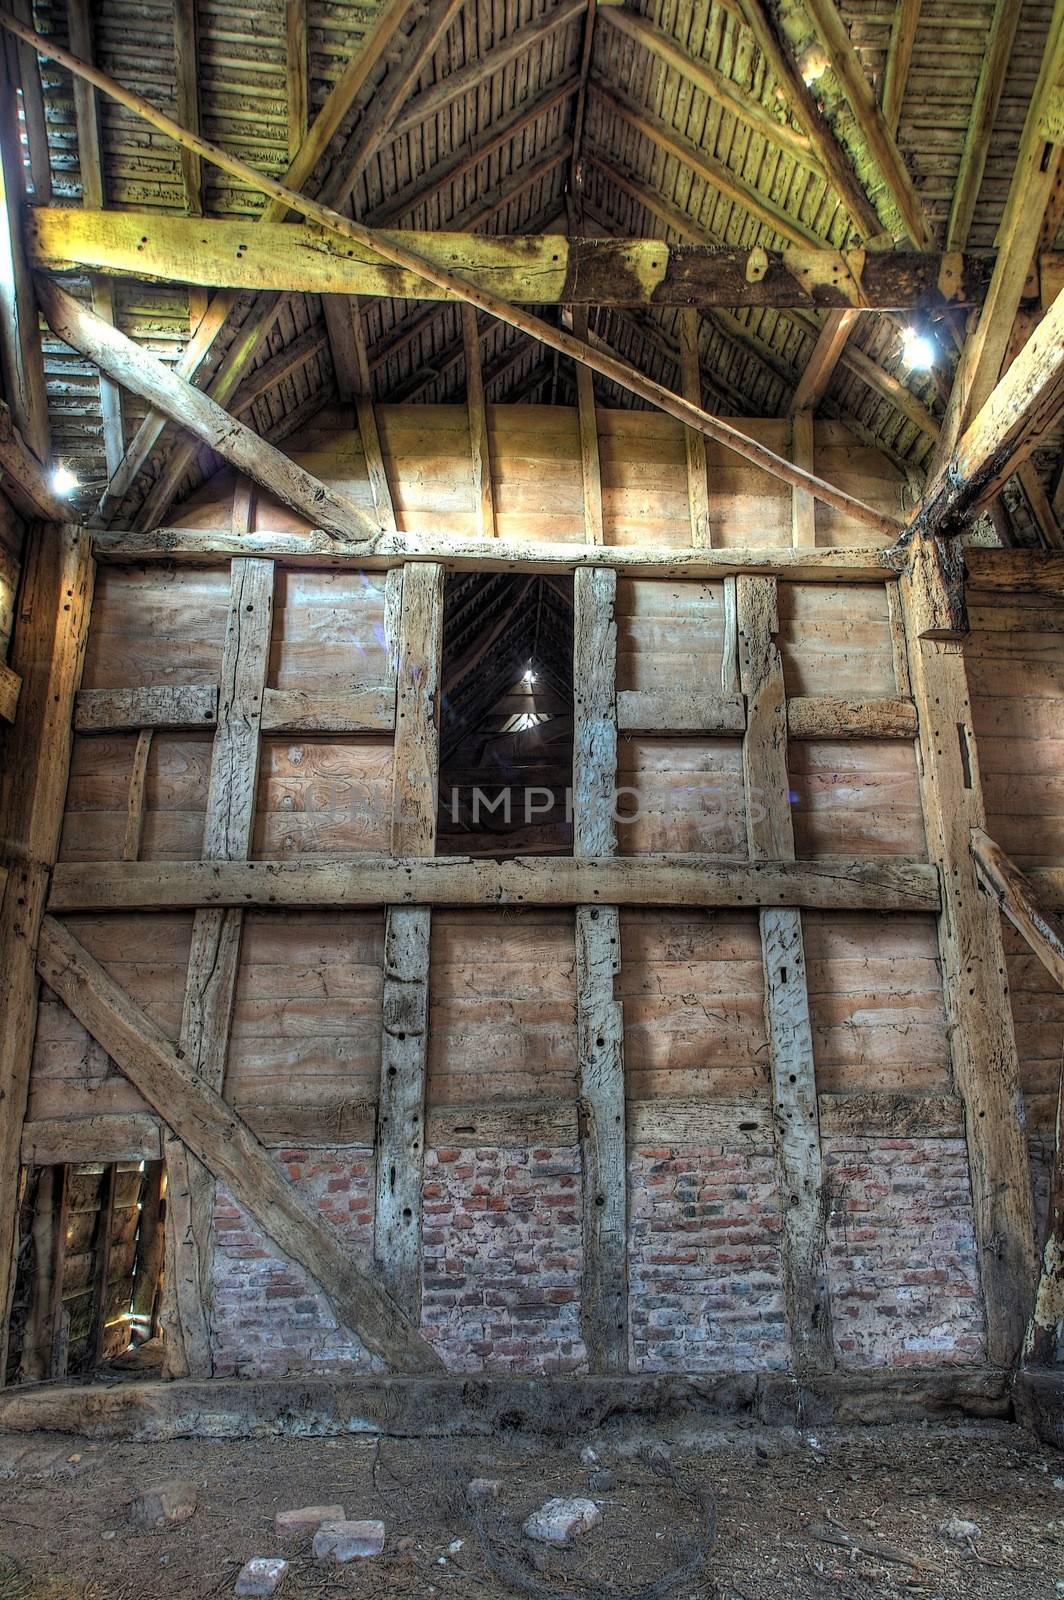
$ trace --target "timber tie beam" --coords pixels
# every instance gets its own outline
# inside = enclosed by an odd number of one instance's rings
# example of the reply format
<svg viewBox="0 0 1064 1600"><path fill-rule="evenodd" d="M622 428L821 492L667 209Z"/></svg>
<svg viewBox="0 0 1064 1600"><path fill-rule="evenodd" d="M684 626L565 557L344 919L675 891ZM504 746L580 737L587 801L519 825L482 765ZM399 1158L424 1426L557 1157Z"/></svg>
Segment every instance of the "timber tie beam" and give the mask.
<svg viewBox="0 0 1064 1600"><path fill-rule="evenodd" d="M300 194L176 123L141 97L10 16L0 13L0 24L69 71L101 90L183 147L191 149L221 169L325 228L376 251L379 255L574 360L580 362L688 426L712 438L791 487L804 490L890 539L898 537L904 528L900 522L796 466L747 435L640 373L635 367L588 344L507 301L430 262L391 238Z"/></svg>

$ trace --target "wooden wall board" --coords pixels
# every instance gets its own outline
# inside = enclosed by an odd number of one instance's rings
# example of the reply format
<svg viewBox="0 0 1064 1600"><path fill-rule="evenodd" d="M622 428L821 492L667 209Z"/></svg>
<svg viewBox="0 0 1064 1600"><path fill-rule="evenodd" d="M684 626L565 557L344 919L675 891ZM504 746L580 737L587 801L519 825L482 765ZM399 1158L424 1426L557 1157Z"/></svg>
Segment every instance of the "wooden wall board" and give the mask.
<svg viewBox="0 0 1064 1600"><path fill-rule="evenodd" d="M161 732L154 735L147 761L144 796L144 821L140 853L141 860L186 860L199 858L202 852L211 743L211 735ZM127 798L137 744L135 733L95 736L75 735L60 854L64 861L120 860L126 824Z"/></svg>
<svg viewBox="0 0 1064 1600"><path fill-rule="evenodd" d="M187 574L155 568L111 568L100 571L82 685L85 689L142 687L155 684L178 685L217 681L229 603L229 578L226 569L191 569Z"/></svg>
<svg viewBox="0 0 1064 1600"><path fill-rule="evenodd" d="M226 1074L226 1095L243 1117L260 1125L269 1117L287 1117L307 1131L317 1128L316 1143L329 1143L333 1130L344 1129L349 1139L352 1118L375 1107L378 1093L384 912L335 915L252 913L246 914Z"/></svg>
<svg viewBox="0 0 1064 1600"><path fill-rule="evenodd" d="M268 682L271 688L316 691L351 689L357 683L385 683L391 675L385 631L386 573L344 573L284 571L278 573Z"/></svg>
<svg viewBox="0 0 1064 1600"><path fill-rule="evenodd" d="M697 1100L768 1093L767 1047L763 1011L763 974L756 914L625 909L621 912L621 970L616 986L617 998L623 1002L625 1027L626 1095L629 1100Z"/></svg>
<svg viewBox="0 0 1064 1600"><path fill-rule="evenodd" d="M618 854L633 855L655 852L704 852L738 860L747 860L745 791L742 776L741 747L738 739L622 735L618 741Z"/></svg>
<svg viewBox="0 0 1064 1600"><path fill-rule="evenodd" d="M852 585L844 591L828 586L783 582L778 585L779 643L788 695L826 695L866 700L898 693L894 677L886 585Z"/></svg>
<svg viewBox="0 0 1064 1600"><path fill-rule="evenodd" d="M909 859L926 860L926 848L914 743L908 740L825 740L791 741L787 747L796 855L801 859L813 858L837 849L870 855L898 855Z"/></svg>
<svg viewBox="0 0 1064 1600"><path fill-rule="evenodd" d="M951 1085L935 924L933 917L885 916L807 911L802 916L817 1087L821 1094L945 1093Z"/></svg>
<svg viewBox="0 0 1064 1600"><path fill-rule="evenodd" d="M976 591L969 612L972 631L964 649L971 687L973 718L983 782L987 829L993 839L1021 867L1054 867L1064 859L1064 602L1033 593L1003 595Z"/></svg>
<svg viewBox="0 0 1064 1600"><path fill-rule="evenodd" d="M578 420L575 409L513 406L488 408L498 537L584 541L584 516ZM683 546L690 538L683 428L670 418L646 411L599 410L604 538L605 544ZM377 407L379 431L400 530L471 537L478 531L464 407ZM716 546L790 546L790 490L708 440L709 515ZM360 441L340 407L320 412L307 430L286 440L286 449L302 466L370 511L372 498ZM904 479L880 454L856 443L839 423L817 423L817 448L838 472L837 483L847 489L851 475L872 505L897 515L902 508ZM182 526L228 526L232 476L207 483L179 512ZM841 515L826 519L820 543L837 545L874 543L868 531ZM761 442L786 455L790 423L775 419L744 419L742 426ZM261 495L256 511L255 530L285 530L305 526L287 509Z"/></svg>
<svg viewBox="0 0 1064 1600"><path fill-rule="evenodd" d="M308 854L338 854L389 850L391 838L390 812L393 777L392 741L385 738L329 738L325 736L266 736L262 741L252 853L255 858L279 858Z"/></svg>
<svg viewBox="0 0 1064 1600"><path fill-rule="evenodd" d="M495 1101L576 1102L576 994L573 912L482 910L463 912L436 910L432 918L427 1099L430 1108L449 1105L486 1105Z"/></svg>
<svg viewBox="0 0 1064 1600"><path fill-rule="evenodd" d="M723 582L675 581L620 578L617 587L617 686L619 690L719 690L725 625Z"/></svg>

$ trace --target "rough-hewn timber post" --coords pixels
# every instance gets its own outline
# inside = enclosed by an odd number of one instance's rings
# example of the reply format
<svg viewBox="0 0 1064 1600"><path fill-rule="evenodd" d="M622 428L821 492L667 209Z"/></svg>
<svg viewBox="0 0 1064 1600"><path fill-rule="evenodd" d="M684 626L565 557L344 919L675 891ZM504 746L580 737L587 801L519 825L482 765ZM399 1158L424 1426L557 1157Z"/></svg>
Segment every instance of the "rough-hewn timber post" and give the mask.
<svg viewBox="0 0 1064 1600"><path fill-rule="evenodd" d="M583 1255L582 1327L591 1372L624 1372L628 1369L627 1197L625 1106L622 1005L614 999L614 981L620 965L619 910L615 904L576 907L576 946L580 1148L582 1169ZM615 570L594 567L576 573L574 627L574 855L602 857L616 852L615 794L617 766Z"/></svg>
<svg viewBox="0 0 1064 1600"><path fill-rule="evenodd" d="M271 561L240 557L232 562L230 605L222 656L218 712L208 788L203 851L205 859L242 860L250 854L259 766L260 727L271 637L274 569ZM171 1375L210 1376L212 1369L208 1320L214 1178L179 1139L169 1135L163 1144L168 1179L166 1216L167 1368ZM183 1058L221 1094L223 1088L239 962L243 912L208 908L195 912L180 1035Z"/></svg>
<svg viewBox="0 0 1064 1600"><path fill-rule="evenodd" d="M374 1220L374 1252L385 1283L396 1302L416 1323L420 1310L425 1108L431 911L426 907L392 907L386 912L381 1067L376 1133L376 1198ZM392 849L394 856L431 856L435 853L439 765L438 705L442 650L443 568L437 562L408 567L402 579L399 625L393 784Z"/></svg>
<svg viewBox="0 0 1064 1600"><path fill-rule="evenodd" d="M938 930L953 1079L964 1104L977 1247L986 1321L988 1358L995 1364L1011 1366L1020 1351L1036 1279L1032 1195L1017 1058L998 905L980 890L970 847L970 830L986 826L962 640L927 636L940 631L941 619L959 609L950 596L936 591L936 567L918 558L900 582L913 692L919 715L921 764L920 781L929 859L939 868L943 894Z"/></svg>
<svg viewBox="0 0 1064 1600"><path fill-rule="evenodd" d="M70 760L74 698L80 682L92 598L93 570L90 538L74 525L45 525L29 534L10 663L23 679L16 720L4 733L0 803L3 832L1 862L8 869L0 912L0 1382L4 1371L16 1228L20 1138L25 1115L37 1013L36 943L61 831Z"/></svg>
<svg viewBox="0 0 1064 1600"><path fill-rule="evenodd" d="M770 1051L775 1136L783 1216L783 1268L794 1365L798 1373L822 1370L834 1364L829 1291L824 1263L825 1239L819 1118L800 910L775 906L759 913L764 972L764 1008ZM750 860L794 859L794 843L789 801L786 703L782 664L775 640L778 624L776 579L744 576L735 579L741 686L747 702L747 731L742 744Z"/></svg>

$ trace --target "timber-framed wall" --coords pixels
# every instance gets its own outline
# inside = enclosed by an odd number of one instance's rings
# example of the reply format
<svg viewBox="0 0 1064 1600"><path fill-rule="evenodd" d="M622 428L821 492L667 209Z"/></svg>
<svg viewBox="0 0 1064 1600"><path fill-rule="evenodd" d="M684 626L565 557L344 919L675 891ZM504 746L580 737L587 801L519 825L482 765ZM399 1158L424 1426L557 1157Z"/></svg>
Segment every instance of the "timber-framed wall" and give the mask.
<svg viewBox="0 0 1064 1600"><path fill-rule="evenodd" d="M169 1370L200 1375L447 1369L611 1373L1010 1363L1030 1308L1035 1230L998 914L976 887L967 834L985 820L963 645L935 637L936 581L908 553L830 545L840 532L787 500L773 507L760 547L717 542L728 512L692 501L682 431L668 422L659 497L674 543L616 544L615 505L586 523L579 432L566 420L582 528L605 527L602 547L475 536L482 512L442 533L418 526L405 492L396 416L380 418L384 475L406 531L352 557L242 486L191 503L184 528L101 536L63 824L38 956L44 988L20 1149L25 1162L166 1157ZM575 856L467 863L434 857L441 588L445 565L576 570ZM494 518L510 515L502 438L508 418L491 417ZM646 801L634 823L614 817L614 789L636 788ZM332 452L349 462L359 445L325 428ZM682 467L682 519L668 502L673 465Z"/></svg>

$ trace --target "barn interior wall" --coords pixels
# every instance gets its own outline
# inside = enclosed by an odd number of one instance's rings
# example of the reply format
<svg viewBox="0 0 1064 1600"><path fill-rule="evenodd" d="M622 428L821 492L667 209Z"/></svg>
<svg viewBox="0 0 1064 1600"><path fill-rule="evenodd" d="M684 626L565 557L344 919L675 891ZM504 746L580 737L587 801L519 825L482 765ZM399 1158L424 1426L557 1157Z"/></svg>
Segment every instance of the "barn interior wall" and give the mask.
<svg viewBox="0 0 1064 1600"><path fill-rule="evenodd" d="M431 912L419 1314L420 1329L452 1371L580 1372L589 1370L575 911L508 906ZM633 1373L782 1369L795 1363L784 1262L785 1198L775 1133L762 940L757 910L622 907L614 994L623 1018L628 1323L624 1363ZM803 910L801 924L823 1168L825 1256L834 1360L844 1367L979 1363L988 1353L963 1118L952 1070L934 911ZM383 909L245 912L223 1092L312 1210L339 1231L355 1262L374 1257L386 917ZM213 1369L218 1376L382 1371L381 1361L344 1327L318 1287L220 1183L213 1194L207 1303ZM214 726L93 731L82 723L75 736L59 861L70 865L128 860L131 779L146 759L137 856L147 862L195 861L202 855ZM393 839L393 734L327 732L312 724L263 736L249 852L253 861L389 853ZM218 683L231 599L229 565L151 562L98 568L82 691L191 688ZM918 745L911 737L792 737L787 743L787 803L798 861L843 856L927 862ZM618 854L750 858L750 813L773 803L744 772L742 736L622 728L616 778L638 801L616 824ZM338 697L357 685L395 687L394 597L388 572L304 568L276 566L266 692ZM164 1149L160 1119L61 1001L45 988L39 1016L22 1159L158 1160ZM787 698L906 699L911 689L896 583L783 580L778 583L778 644ZM1057 860L1050 719L1061 664L1035 629L1009 637L1010 658L1039 666L1038 690L982 682L1027 599L986 594L972 615L974 707L993 833L1013 785L1027 782L1043 848ZM729 580L620 576L615 602L618 699L666 693L674 704L732 675ZM683 432L664 417L602 412L605 567L611 544L689 545ZM536 407L535 422L497 410L492 421L499 535L583 541L578 435L574 414ZM474 532L464 411L380 407L380 429L402 526L456 539ZM66 914L65 926L172 1042L180 1038L194 917L184 910ZM723 454L710 471L714 544L773 549L791 544L790 494ZM1051 1036L1063 1013L1023 950L1008 944L1013 1002L1035 1142L1051 1075ZM892 466L818 423L824 473L877 504L900 510L906 487ZM324 479L368 496L358 440L335 415L322 417L291 451ZM176 519L183 528L227 529L234 481L221 474ZM870 535L818 507L817 543L858 546ZM257 497L252 532L302 531L290 512ZM758 423L767 442L785 444L786 423ZM1000 840L1023 861L1022 841Z"/></svg>

